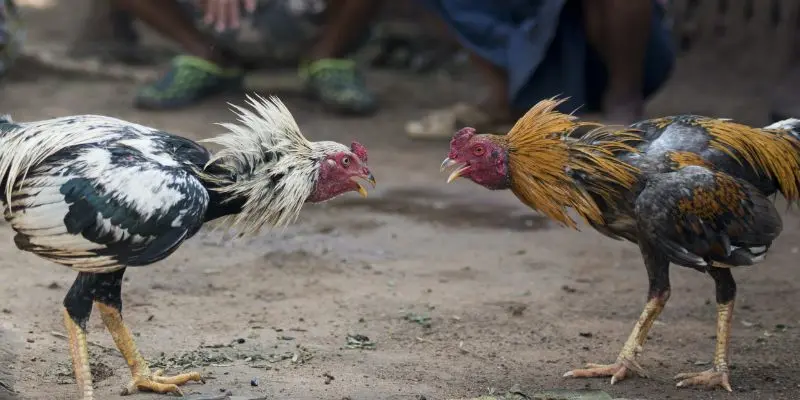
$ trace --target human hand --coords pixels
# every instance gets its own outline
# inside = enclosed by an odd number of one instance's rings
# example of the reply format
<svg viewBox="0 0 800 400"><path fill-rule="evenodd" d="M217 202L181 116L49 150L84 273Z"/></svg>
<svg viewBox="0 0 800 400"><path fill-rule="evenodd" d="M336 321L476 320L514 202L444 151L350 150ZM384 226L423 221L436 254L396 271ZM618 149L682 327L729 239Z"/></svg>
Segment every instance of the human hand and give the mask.
<svg viewBox="0 0 800 400"><path fill-rule="evenodd" d="M241 14L240 9L240 0L198 0L198 4L204 11L204 22L209 25L214 25L216 30L222 31L228 28L238 28L240 25ZM245 10L252 13L256 7L257 0L243 0Z"/></svg>

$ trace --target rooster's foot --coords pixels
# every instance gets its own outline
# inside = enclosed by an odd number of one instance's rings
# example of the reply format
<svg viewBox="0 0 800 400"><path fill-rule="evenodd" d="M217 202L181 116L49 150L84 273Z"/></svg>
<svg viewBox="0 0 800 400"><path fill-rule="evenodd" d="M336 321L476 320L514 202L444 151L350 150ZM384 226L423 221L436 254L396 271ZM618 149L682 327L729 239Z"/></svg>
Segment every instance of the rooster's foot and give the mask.
<svg viewBox="0 0 800 400"><path fill-rule="evenodd" d="M621 358L613 364L597 364L591 363L587 364L585 369L576 369L568 372L563 375L565 377L575 377L579 378L596 377L605 377L610 376L612 385L624 379L634 373L642 377L647 377L644 370L634 359Z"/></svg>
<svg viewBox="0 0 800 400"><path fill-rule="evenodd" d="M708 389L713 389L717 387L721 387L730 392L733 392L729 380L729 373L725 370L711 369L703 372L689 373L683 373L676 375L674 379L681 380L677 383L676 387L698 386L702 386Z"/></svg>
<svg viewBox="0 0 800 400"><path fill-rule="evenodd" d="M132 394L138 391L149 391L162 394L172 393L184 396L179 386L191 381L195 381L204 383L204 381L198 372L185 373L174 376L163 376L163 370L157 370L149 376L135 376L129 385L122 391L121 396Z"/></svg>

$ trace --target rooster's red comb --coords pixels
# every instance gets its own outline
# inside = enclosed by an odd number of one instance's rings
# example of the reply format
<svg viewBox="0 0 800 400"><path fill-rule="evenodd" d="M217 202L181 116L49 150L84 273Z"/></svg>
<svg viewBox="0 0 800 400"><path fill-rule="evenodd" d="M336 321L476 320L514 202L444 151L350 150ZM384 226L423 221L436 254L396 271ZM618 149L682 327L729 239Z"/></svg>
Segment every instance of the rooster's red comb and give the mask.
<svg viewBox="0 0 800 400"><path fill-rule="evenodd" d="M367 148L358 142L354 141L351 144L351 151L363 162L367 162L368 157L367 154Z"/></svg>
<svg viewBox="0 0 800 400"><path fill-rule="evenodd" d="M451 149L459 149L466 145L472 137L476 135L476 130L471 127L464 127L457 132L453 137L450 143Z"/></svg>

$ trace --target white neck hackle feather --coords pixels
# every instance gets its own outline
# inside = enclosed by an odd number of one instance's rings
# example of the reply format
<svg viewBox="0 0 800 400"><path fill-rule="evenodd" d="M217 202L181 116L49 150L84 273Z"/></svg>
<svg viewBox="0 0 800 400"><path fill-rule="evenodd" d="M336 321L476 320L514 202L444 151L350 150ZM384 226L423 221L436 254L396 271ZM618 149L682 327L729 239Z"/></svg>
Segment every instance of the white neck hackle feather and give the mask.
<svg viewBox="0 0 800 400"><path fill-rule="evenodd" d="M241 233L255 234L265 225L283 227L296 220L303 205L316 187L321 160L328 154L350 150L344 145L334 142L310 142L302 134L290 111L276 96L270 96L269 101L258 95L254 98L248 95L247 102L253 111L231 104L240 124L226 123L217 124L227 129L229 133L201 141L218 144L222 147L211 159L207 165L214 163L228 171L232 178L218 177L203 173L203 178L221 185L216 190L233 198L237 197L246 199L241 212L231 217L230 223L238 227Z"/></svg>

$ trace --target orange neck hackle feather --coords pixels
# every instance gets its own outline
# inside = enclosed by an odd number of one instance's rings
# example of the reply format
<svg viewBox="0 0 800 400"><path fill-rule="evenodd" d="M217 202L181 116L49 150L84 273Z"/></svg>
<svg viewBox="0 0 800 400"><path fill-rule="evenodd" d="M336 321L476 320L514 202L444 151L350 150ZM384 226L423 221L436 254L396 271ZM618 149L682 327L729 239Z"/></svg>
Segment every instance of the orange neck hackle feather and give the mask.
<svg viewBox="0 0 800 400"><path fill-rule="evenodd" d="M705 128L712 138L711 147L726 153L741 164L746 163L758 173L773 179L777 182L784 197L791 202L800 200L800 142L781 130L770 130L760 129L729 121L728 120L710 119L702 119L697 122L701 127Z"/></svg>
<svg viewBox="0 0 800 400"><path fill-rule="evenodd" d="M576 223L568 214L568 209L572 208L587 222L603 224L602 211L593 198L592 194L611 200L619 195L618 191L631 188L638 180L638 170L615 157L618 152L637 152L628 142L639 140L639 136L624 130L612 130L595 123L578 122L576 117L555 111L556 107L567 100L553 98L538 102L520 119L504 138L508 146L511 189L522 202L568 227L577 228ZM570 175L570 171L583 173L591 177L587 182L576 182ZM580 137L569 137L570 133L581 127L595 128Z"/></svg>

